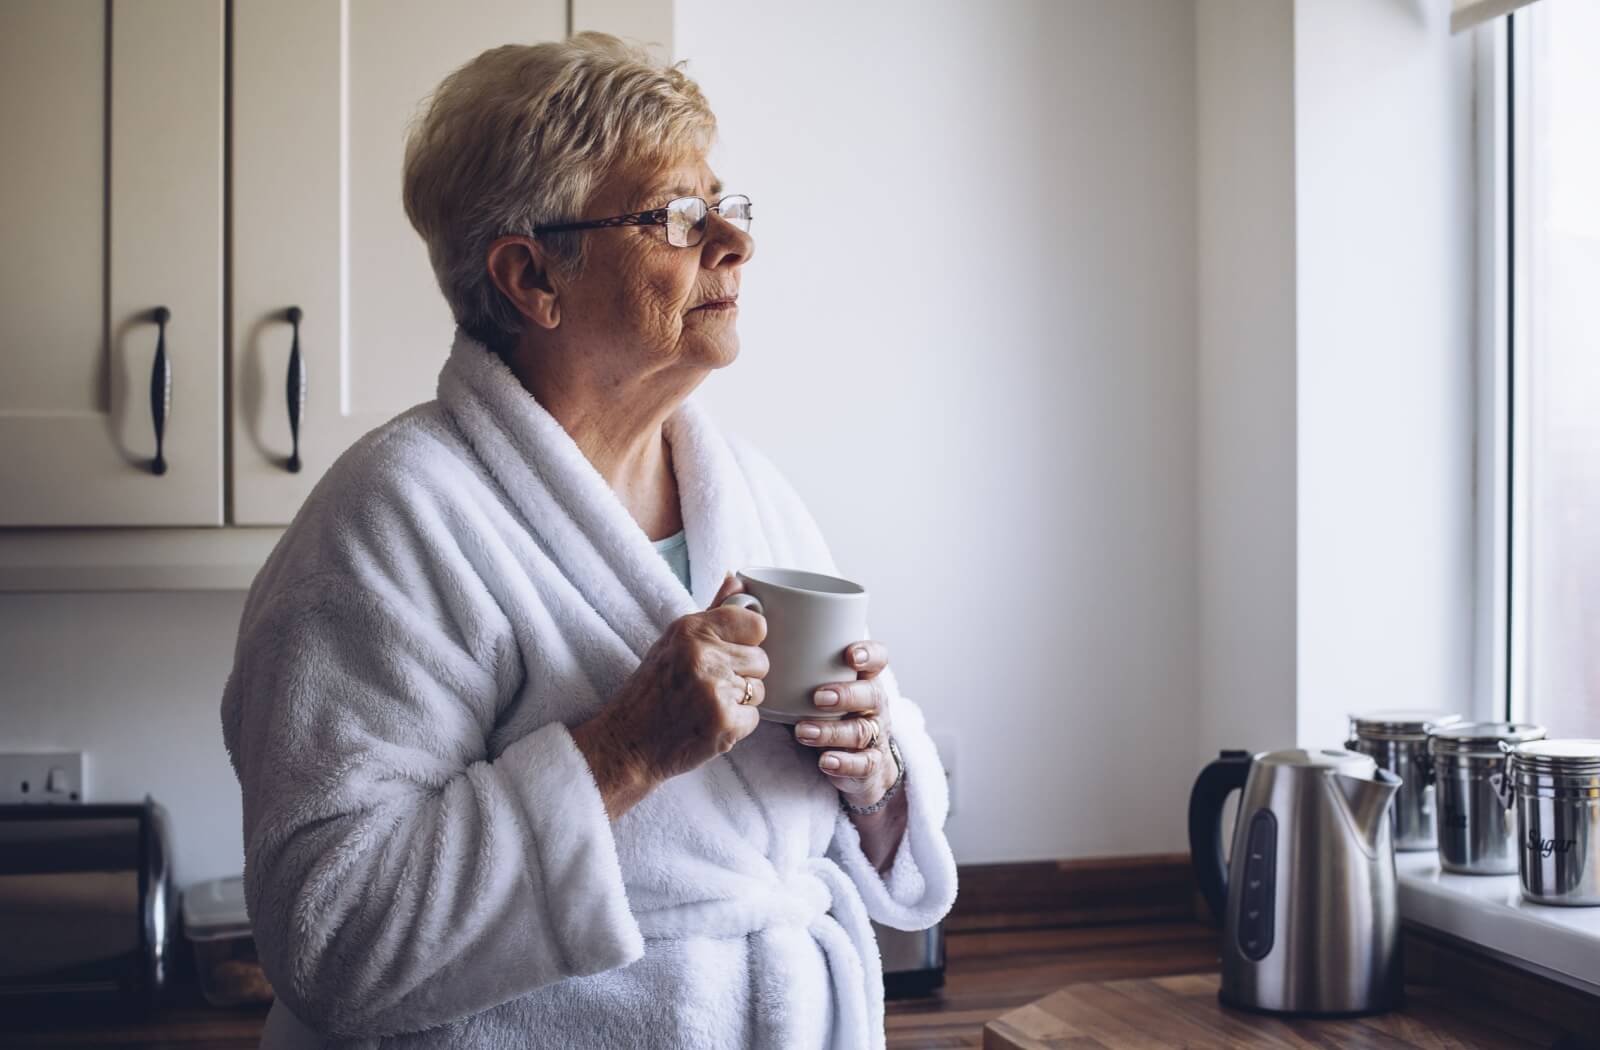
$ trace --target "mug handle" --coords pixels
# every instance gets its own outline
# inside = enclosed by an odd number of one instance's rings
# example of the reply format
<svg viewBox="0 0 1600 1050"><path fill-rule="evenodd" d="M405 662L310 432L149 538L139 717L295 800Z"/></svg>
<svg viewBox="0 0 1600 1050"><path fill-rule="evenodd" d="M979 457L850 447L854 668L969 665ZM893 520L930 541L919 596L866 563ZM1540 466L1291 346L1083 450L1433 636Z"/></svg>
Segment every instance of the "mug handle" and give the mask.
<svg viewBox="0 0 1600 1050"><path fill-rule="evenodd" d="M722 602L720 606L736 606L748 609L759 615L764 615L763 607L759 599L753 595L741 592L731 595Z"/></svg>

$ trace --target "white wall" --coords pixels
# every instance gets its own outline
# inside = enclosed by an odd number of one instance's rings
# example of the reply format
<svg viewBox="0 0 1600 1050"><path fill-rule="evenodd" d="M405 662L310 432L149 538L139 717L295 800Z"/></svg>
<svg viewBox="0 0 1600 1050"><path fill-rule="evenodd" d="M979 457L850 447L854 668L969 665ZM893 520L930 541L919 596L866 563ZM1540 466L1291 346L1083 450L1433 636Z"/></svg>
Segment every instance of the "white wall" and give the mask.
<svg viewBox="0 0 1600 1050"><path fill-rule="evenodd" d="M1394 706L1463 709L1472 705L1474 211L1470 40L1447 33L1448 4L1411 0L1297 0L1294 9L1298 392L1298 738L1305 744L1341 741L1350 710Z"/></svg>
<svg viewBox="0 0 1600 1050"><path fill-rule="evenodd" d="M239 790L222 745L219 706L243 604L243 593L128 594L4 594L0 602L0 750L83 750L89 754L88 781L91 801L137 801L149 793L167 808L176 843L175 873L180 885L243 870Z"/></svg>
<svg viewBox="0 0 1600 1050"><path fill-rule="evenodd" d="M1288 746L1295 738L1296 652L1295 237L1294 19L1292 5L1251 0L1201 0L1197 5L1198 248L1198 550L1201 691L1196 761L1209 761L1223 748L1265 750Z"/></svg>
<svg viewBox="0 0 1600 1050"><path fill-rule="evenodd" d="M732 20L723 4L679 0L675 43L719 114L722 144L713 161L730 190L753 196L757 247L741 296L742 357L703 391L725 423L757 438L813 504L843 570L873 591L873 631L888 642L904 689L958 745L959 810L948 827L959 859L969 862L1182 850L1184 802L1195 771L1195 179L1193 7L1175 2L745 3Z"/></svg>
<svg viewBox="0 0 1600 1050"><path fill-rule="evenodd" d="M1398 706L1471 709L1474 523L1474 185L1470 40L1448 34L1443 0L1296 0L1294 5L1198 0L1197 31L1199 173L1200 661L1204 685L1198 743L1203 758L1223 746L1329 745L1343 741L1350 711Z"/></svg>

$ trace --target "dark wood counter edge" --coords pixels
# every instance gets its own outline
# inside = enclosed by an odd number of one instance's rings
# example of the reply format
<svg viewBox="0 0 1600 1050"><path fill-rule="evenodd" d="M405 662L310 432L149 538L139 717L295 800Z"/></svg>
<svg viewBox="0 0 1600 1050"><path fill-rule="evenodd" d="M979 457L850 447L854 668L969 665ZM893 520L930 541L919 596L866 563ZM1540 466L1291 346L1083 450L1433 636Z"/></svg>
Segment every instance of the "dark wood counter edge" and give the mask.
<svg viewBox="0 0 1600 1050"><path fill-rule="evenodd" d="M1164 854L1067 860L958 865L959 892L954 906L944 923L947 933L1176 920L1204 917L1188 854Z"/></svg>

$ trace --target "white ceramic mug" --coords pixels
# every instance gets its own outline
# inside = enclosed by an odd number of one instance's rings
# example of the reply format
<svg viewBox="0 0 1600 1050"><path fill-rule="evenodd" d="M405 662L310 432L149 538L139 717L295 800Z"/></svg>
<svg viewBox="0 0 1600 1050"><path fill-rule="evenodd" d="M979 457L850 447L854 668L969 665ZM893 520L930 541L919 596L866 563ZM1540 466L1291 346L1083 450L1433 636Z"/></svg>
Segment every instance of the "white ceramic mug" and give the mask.
<svg viewBox="0 0 1600 1050"><path fill-rule="evenodd" d="M778 567L751 567L736 572L745 591L728 597L722 604L746 607L766 617L767 633L761 647L767 652L770 668L764 680L766 695L758 710L763 719L791 725L801 720L829 720L844 717L845 712L816 708L811 697L824 684L854 681L858 673L845 661L845 650L851 643L866 640L867 591L857 583L832 576Z"/></svg>

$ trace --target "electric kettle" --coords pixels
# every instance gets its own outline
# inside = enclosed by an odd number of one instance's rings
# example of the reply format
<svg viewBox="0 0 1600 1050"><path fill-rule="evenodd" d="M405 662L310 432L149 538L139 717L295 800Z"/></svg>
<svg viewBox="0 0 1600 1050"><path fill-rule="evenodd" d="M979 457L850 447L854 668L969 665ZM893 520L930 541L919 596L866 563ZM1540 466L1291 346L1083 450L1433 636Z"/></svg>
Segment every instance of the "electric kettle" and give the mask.
<svg viewBox="0 0 1600 1050"><path fill-rule="evenodd" d="M1214 915L1222 917L1220 998L1225 1005L1268 1012L1322 1016L1378 1012L1398 1005L1402 991L1391 801L1402 781L1366 755L1344 750L1285 750L1256 754L1228 750L1202 771L1191 793L1189 817L1191 853L1198 884ZM1222 820L1227 796L1242 788L1229 865L1225 869L1221 845Z"/></svg>

